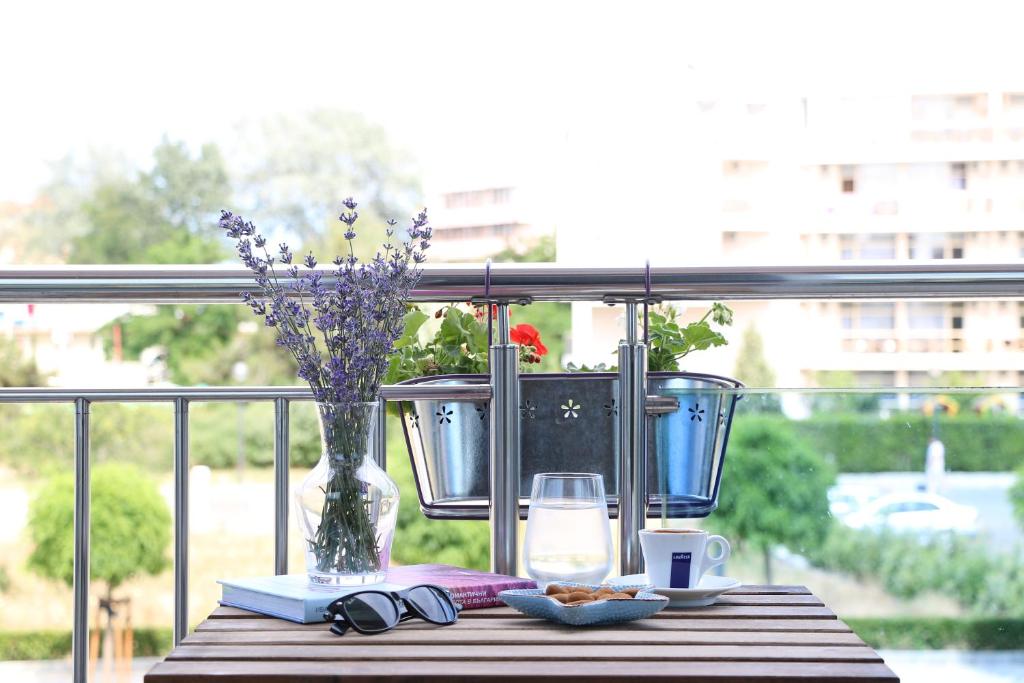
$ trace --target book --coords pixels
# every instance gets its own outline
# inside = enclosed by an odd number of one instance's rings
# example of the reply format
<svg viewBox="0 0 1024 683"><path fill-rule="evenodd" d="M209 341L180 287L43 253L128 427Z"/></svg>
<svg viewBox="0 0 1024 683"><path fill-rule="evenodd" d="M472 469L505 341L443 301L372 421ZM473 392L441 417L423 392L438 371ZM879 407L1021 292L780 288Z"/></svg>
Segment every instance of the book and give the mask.
<svg viewBox="0 0 1024 683"><path fill-rule="evenodd" d="M392 582L402 583L409 586L421 584L432 584L445 587L452 595L455 601L462 604L464 610L500 606L505 604L498 597L499 592L510 589L537 588L536 582L530 579L491 573L441 564L420 564L389 568L387 579Z"/></svg>
<svg viewBox="0 0 1024 683"><path fill-rule="evenodd" d="M218 580L222 587L221 605L240 608L299 623L322 622L325 609L331 602L345 595L364 590L398 591L418 584L433 584L445 587L465 610L504 605L497 596L500 591L512 588L536 588L536 583L531 580L438 564L424 564L395 567L388 570L386 582L363 586L329 587L311 585L306 574L299 574Z"/></svg>

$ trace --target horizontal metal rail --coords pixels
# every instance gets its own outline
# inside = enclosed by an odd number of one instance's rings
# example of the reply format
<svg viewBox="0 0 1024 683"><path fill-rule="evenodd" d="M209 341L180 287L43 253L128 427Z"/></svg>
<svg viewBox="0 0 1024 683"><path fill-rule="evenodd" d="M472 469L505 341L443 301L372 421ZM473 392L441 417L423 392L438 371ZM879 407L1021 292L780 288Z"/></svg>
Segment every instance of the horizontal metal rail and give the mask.
<svg viewBox="0 0 1024 683"><path fill-rule="evenodd" d="M266 387L155 387L136 389L110 389L80 390L37 388L0 388L0 403L53 403L70 402L82 398L92 402L164 402L179 399L206 401L264 401L280 399L291 400L313 400L309 387ZM387 400L425 400L488 401L491 397L490 385L485 384L441 384L437 385L383 385L380 390L381 397Z"/></svg>
<svg viewBox="0 0 1024 683"><path fill-rule="evenodd" d="M648 290L645 267L574 267L532 264L502 264L491 267L487 288L484 265L450 265L428 266L412 297L416 301L453 302L481 299L516 301L592 301L653 298L669 300L867 298L955 298L1024 296L1024 263L970 263L958 261L864 263L833 265L693 267L651 267ZM0 303L81 302L237 302L240 292L256 290L251 274L244 269L219 266L80 266L41 267L27 266L0 268ZM330 282L330 270L323 269L326 281Z"/></svg>

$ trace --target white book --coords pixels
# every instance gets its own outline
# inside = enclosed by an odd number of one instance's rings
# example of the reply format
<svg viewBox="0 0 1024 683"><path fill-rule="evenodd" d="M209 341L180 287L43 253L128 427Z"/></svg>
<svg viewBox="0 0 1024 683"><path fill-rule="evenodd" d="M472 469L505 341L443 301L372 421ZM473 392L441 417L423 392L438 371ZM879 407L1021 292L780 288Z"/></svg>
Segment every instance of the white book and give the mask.
<svg viewBox="0 0 1024 683"><path fill-rule="evenodd" d="M324 587L311 585L306 574L275 576L217 580L222 586L221 605L239 608L300 623L314 623L323 621L323 614L327 606L339 597L363 590L398 591L408 586L392 583L381 583L364 586Z"/></svg>

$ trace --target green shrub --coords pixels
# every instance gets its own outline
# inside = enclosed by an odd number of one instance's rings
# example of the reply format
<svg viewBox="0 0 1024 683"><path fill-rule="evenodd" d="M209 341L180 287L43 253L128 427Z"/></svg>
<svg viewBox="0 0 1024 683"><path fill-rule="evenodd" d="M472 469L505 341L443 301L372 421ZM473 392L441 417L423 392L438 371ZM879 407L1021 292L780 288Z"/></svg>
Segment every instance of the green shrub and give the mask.
<svg viewBox="0 0 1024 683"><path fill-rule="evenodd" d="M58 659L71 655L72 641L70 631L0 631L0 661ZM172 628L135 628L133 632L133 657L150 657L166 655L171 649L173 640ZM106 633L101 631L101 652Z"/></svg>
<svg viewBox="0 0 1024 683"><path fill-rule="evenodd" d="M486 570L490 564L489 529L486 521L429 520L423 515L420 509L413 475L400 426L396 419L388 422L388 473L397 483L401 492L396 535L391 556L399 564L440 563Z"/></svg>
<svg viewBox="0 0 1024 683"><path fill-rule="evenodd" d="M811 563L824 569L846 573L861 579L877 580L887 592L904 599L910 599L929 591L944 593L977 615L999 617L1024 617L1024 558L1010 553L993 555L983 541L946 536L922 539L909 535L855 530L835 523L823 544L804 553Z"/></svg>
<svg viewBox="0 0 1024 683"><path fill-rule="evenodd" d="M806 420L792 422L781 416L774 418L782 422L791 422L798 435L804 438L819 454L829 454L840 472L923 471L927 444L934 423L945 446L946 468L952 471L1008 471L1024 465L1024 420L1009 416L965 414L933 418L920 414L899 413L885 420L871 415L851 414L821 415ZM741 416L737 422L748 418Z"/></svg>
<svg viewBox="0 0 1024 683"><path fill-rule="evenodd" d="M166 554L171 534L171 515L154 482L133 466L114 463L101 463L92 469L91 506L90 514L91 542L90 570L92 579L104 581L111 590L137 574L160 574L170 563ZM62 581L70 586L73 581L74 477L72 473L63 473L50 477L30 504L28 527L33 545L28 564L31 570L42 576Z"/></svg>
<svg viewBox="0 0 1024 683"><path fill-rule="evenodd" d="M1024 530L1024 465L1016 471L1016 480L1009 491L1009 496L1018 525Z"/></svg>
<svg viewBox="0 0 1024 683"><path fill-rule="evenodd" d="M56 659L70 655L72 645L71 630L66 631L0 631L0 661L29 660Z"/></svg>
<svg viewBox="0 0 1024 683"><path fill-rule="evenodd" d="M822 544L831 524L827 491L834 479L834 474L823 458L809 449L804 441L796 437L789 426L770 416L749 416L736 423L732 434L721 487L719 507L709 520L709 527L735 540L740 545L749 544L762 552L770 582L770 550L777 545L783 545L796 552Z"/></svg>
<svg viewBox="0 0 1024 683"><path fill-rule="evenodd" d="M238 457L238 435L240 410L243 421L243 450L247 465L259 467L273 466L275 449L273 428L274 422L273 404L266 402L251 402L240 409L239 404L228 402L213 402L194 406L190 412L190 462L194 465L205 465L215 469L228 469L236 466ZM293 402L289 409L290 463L297 467L313 467L319 458L321 448L316 415L311 402Z"/></svg>
<svg viewBox="0 0 1024 683"><path fill-rule="evenodd" d="M977 650L1024 650L1024 619L921 617L900 618L849 618L844 620L870 647L890 649L954 649Z"/></svg>

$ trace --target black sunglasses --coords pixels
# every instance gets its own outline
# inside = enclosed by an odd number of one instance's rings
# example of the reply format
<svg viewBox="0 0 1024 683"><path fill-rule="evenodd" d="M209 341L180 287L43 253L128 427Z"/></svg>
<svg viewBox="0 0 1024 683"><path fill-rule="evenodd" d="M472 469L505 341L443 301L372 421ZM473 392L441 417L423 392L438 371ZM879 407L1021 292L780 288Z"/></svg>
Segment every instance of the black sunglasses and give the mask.
<svg viewBox="0 0 1024 683"><path fill-rule="evenodd" d="M325 609L324 620L332 623L331 632L342 637L350 627L363 635L371 635L388 631L403 621L418 618L437 625L449 625L455 623L462 606L454 602L449 593L442 587L428 584L415 586L401 591L388 591L370 590L349 594L334 601Z"/></svg>

